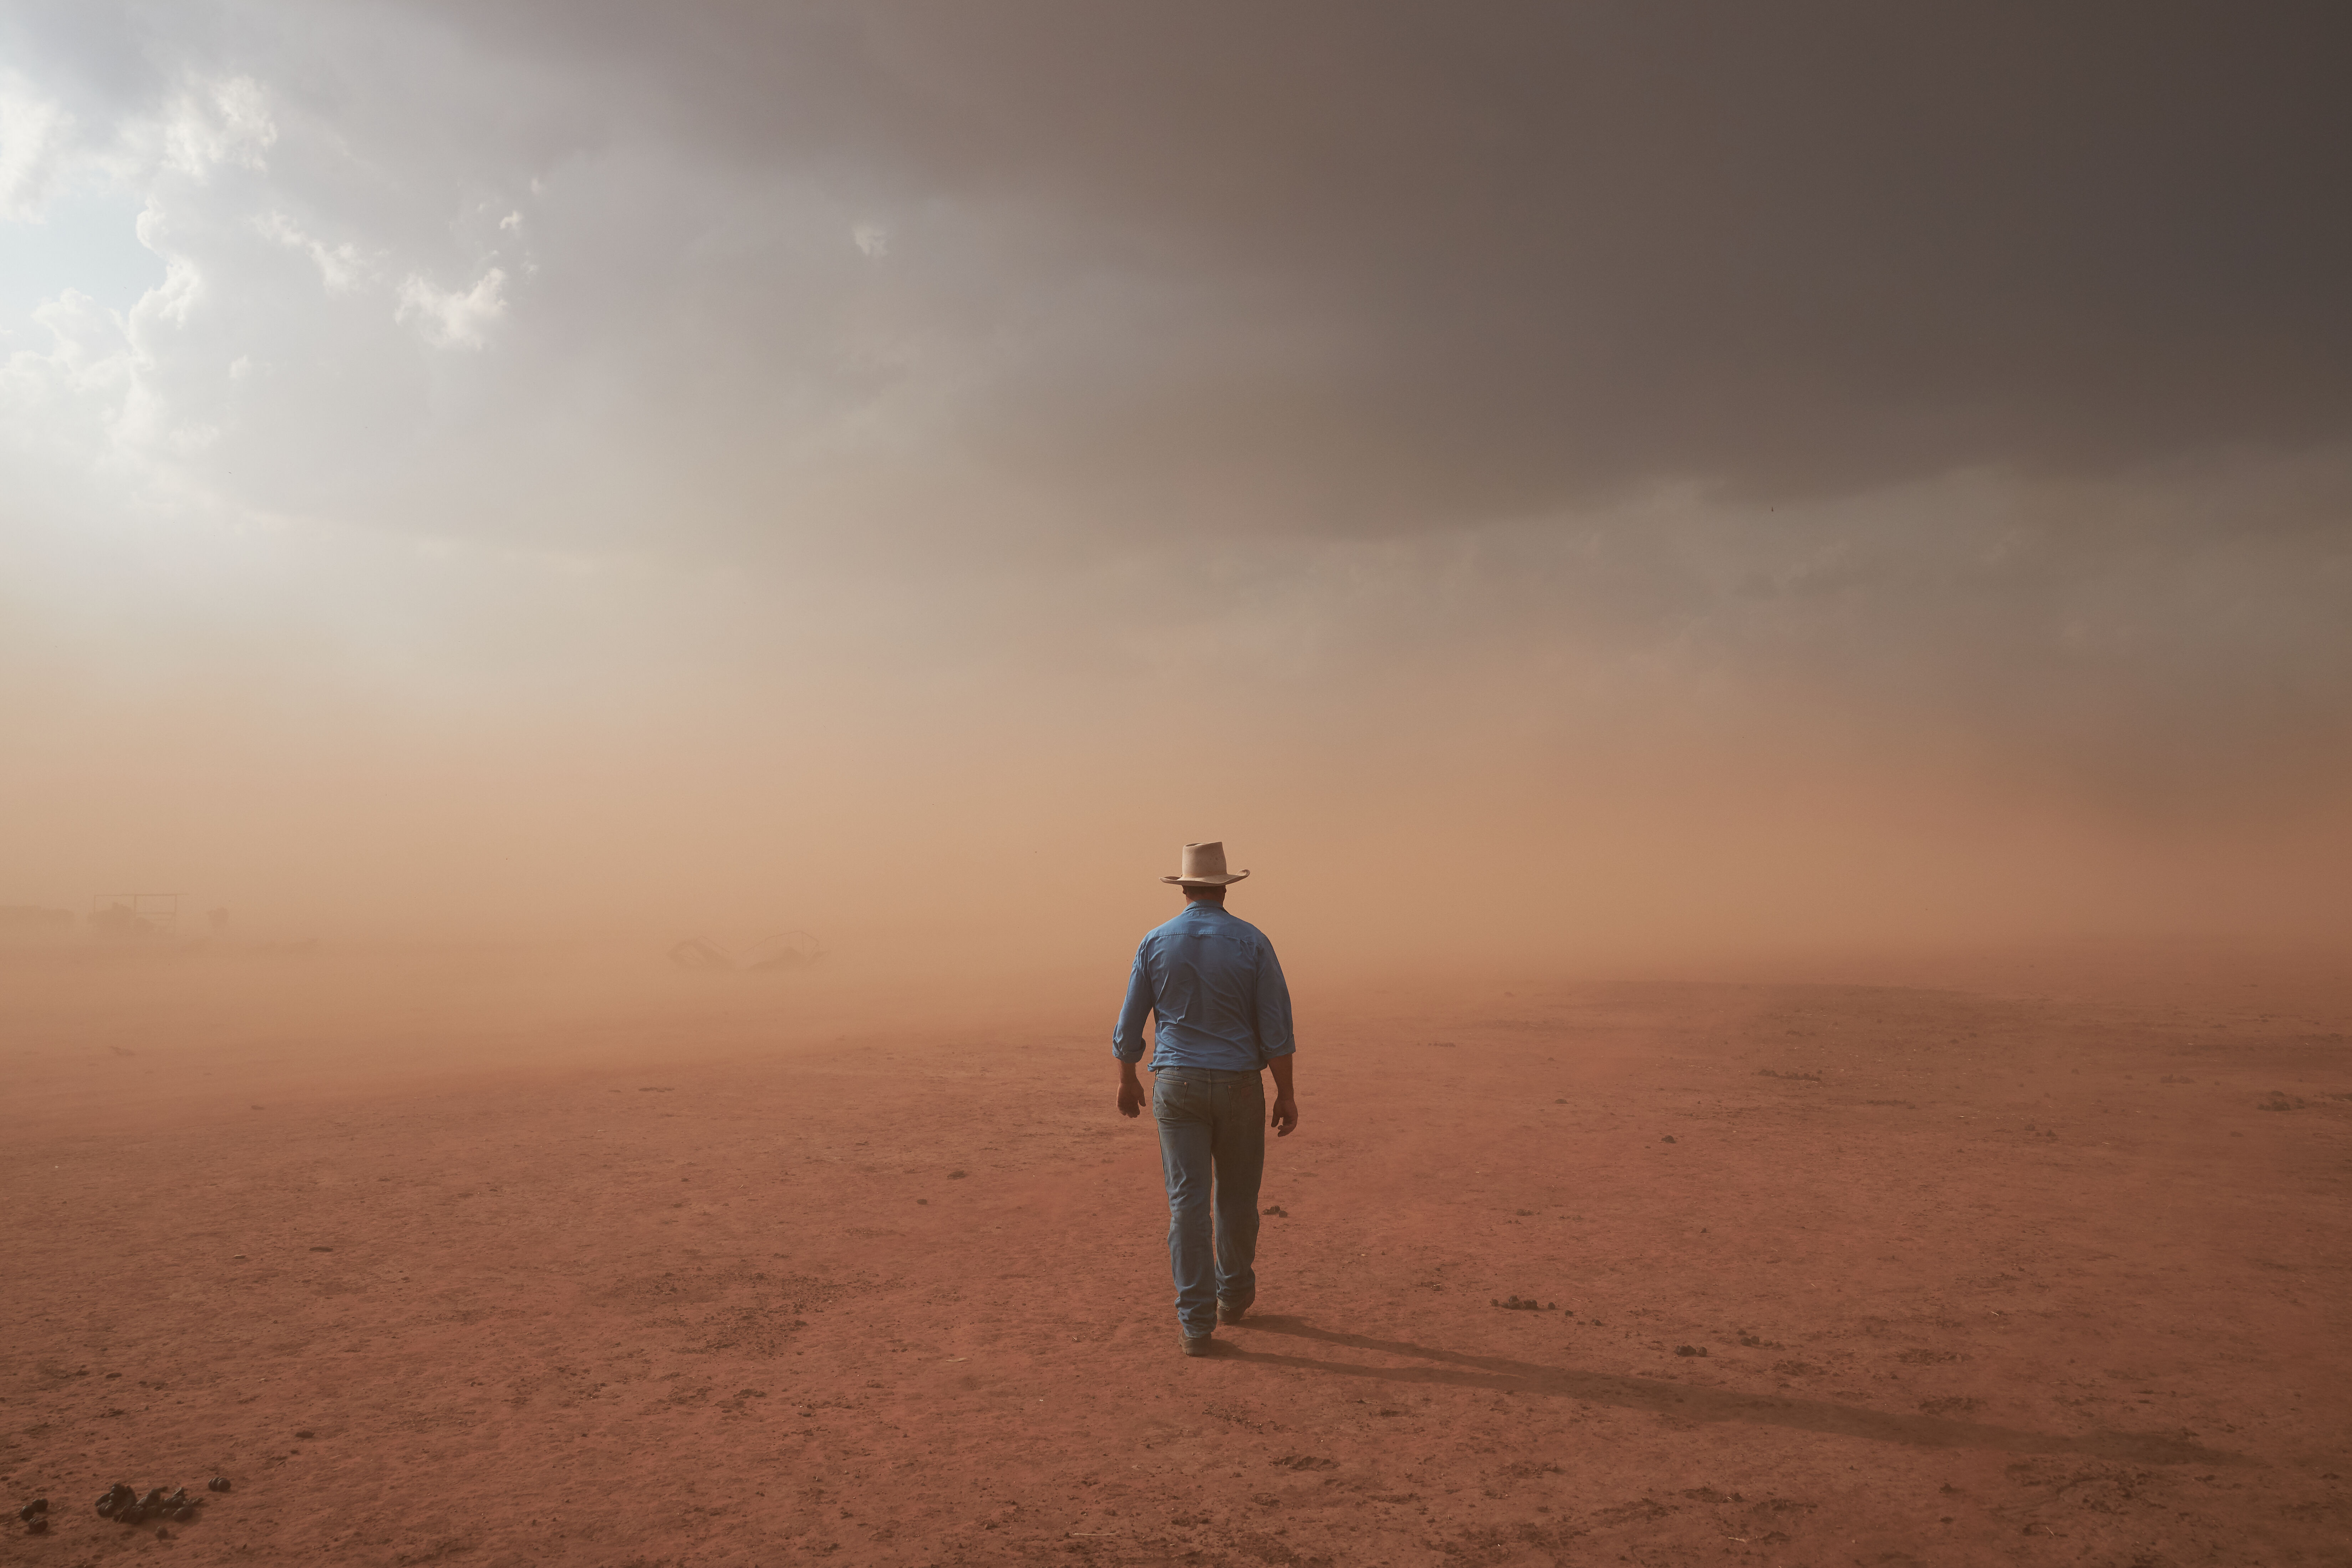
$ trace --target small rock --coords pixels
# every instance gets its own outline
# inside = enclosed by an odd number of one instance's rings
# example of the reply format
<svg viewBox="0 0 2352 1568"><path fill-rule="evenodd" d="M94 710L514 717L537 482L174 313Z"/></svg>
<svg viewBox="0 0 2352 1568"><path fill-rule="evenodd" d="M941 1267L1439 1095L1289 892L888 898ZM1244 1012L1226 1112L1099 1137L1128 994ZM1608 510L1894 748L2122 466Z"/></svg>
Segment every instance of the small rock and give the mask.
<svg viewBox="0 0 2352 1568"><path fill-rule="evenodd" d="M47 1499L37 1499L25 1504L18 1511L17 1517L22 1521L29 1521L37 1515L46 1513L47 1507Z"/></svg>
<svg viewBox="0 0 2352 1568"><path fill-rule="evenodd" d="M1675 1352L1679 1357L1707 1357L1708 1352L1706 1348L1685 1344L1677 1347Z"/></svg>
<svg viewBox="0 0 2352 1568"><path fill-rule="evenodd" d="M949 1173L947 1179L966 1179L967 1172L959 1168Z"/></svg>
<svg viewBox="0 0 2352 1568"><path fill-rule="evenodd" d="M174 1521L184 1523L193 1521L196 1516L197 1510L191 1504L184 1504L172 1510L171 1517Z"/></svg>
<svg viewBox="0 0 2352 1568"><path fill-rule="evenodd" d="M155 1532L155 1538L159 1541L168 1541L172 1538L168 1530L159 1526Z"/></svg>
<svg viewBox="0 0 2352 1568"><path fill-rule="evenodd" d="M1677 1140L1672 1135L1666 1135L1662 1138L1661 1142L1666 1143L1675 1143Z"/></svg>
<svg viewBox="0 0 2352 1568"><path fill-rule="evenodd" d="M33 1516L27 1522L27 1532L33 1534L45 1534L49 1527L49 1521L46 1513Z"/></svg>
<svg viewBox="0 0 2352 1568"><path fill-rule="evenodd" d="M314 1431L306 1429L297 1431L294 1435L298 1440L310 1440L315 1437Z"/></svg>
<svg viewBox="0 0 2352 1568"><path fill-rule="evenodd" d="M1261 1210L1262 1215L1276 1217L1289 1217L1284 1208L1280 1205L1266 1207Z"/></svg>
<svg viewBox="0 0 2352 1568"><path fill-rule="evenodd" d="M207 1484L207 1489L214 1492L228 1492L231 1489L231 1483L226 1477L215 1477Z"/></svg>
<svg viewBox="0 0 2352 1568"><path fill-rule="evenodd" d="M166 1489L160 1486L152 1489L139 1500L142 1507L152 1509L163 1503L166 1497Z"/></svg>

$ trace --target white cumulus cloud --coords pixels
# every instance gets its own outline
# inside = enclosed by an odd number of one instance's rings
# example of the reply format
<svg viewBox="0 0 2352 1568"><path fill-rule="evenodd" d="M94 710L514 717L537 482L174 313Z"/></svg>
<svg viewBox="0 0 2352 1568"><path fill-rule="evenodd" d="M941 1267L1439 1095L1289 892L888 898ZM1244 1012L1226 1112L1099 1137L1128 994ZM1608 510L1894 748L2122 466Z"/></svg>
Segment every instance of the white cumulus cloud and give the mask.
<svg viewBox="0 0 2352 1568"><path fill-rule="evenodd" d="M485 345L488 326L504 316L506 308L503 293L506 275L502 268L490 268L468 291L440 290L420 274L411 274L401 286L396 318L404 323L414 321L421 325L429 339L440 346L478 349Z"/></svg>
<svg viewBox="0 0 2352 1568"><path fill-rule="evenodd" d="M164 162L173 170L202 179L212 168L229 163L257 170L265 167L263 153L277 142L278 133L259 85L252 78L239 76L191 90L181 98L163 130Z"/></svg>
<svg viewBox="0 0 2352 1568"><path fill-rule="evenodd" d="M275 211L255 220L256 228L268 238L310 256L320 272L322 283L330 293L347 293L365 280L369 270L366 260L353 242L346 241L332 247L311 236L283 213Z"/></svg>
<svg viewBox="0 0 2352 1568"><path fill-rule="evenodd" d="M59 104L36 95L21 79L11 76L0 78L0 221L27 221L37 219L65 161L70 118Z"/></svg>

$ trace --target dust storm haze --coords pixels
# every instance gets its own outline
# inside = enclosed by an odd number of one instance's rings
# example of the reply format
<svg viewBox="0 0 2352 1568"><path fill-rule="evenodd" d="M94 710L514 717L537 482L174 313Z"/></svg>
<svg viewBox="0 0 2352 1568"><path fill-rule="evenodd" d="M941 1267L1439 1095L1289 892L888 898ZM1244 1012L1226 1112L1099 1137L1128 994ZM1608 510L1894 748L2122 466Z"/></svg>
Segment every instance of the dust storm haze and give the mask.
<svg viewBox="0 0 2352 1568"><path fill-rule="evenodd" d="M0 0L0 1256L1 1562L118 1563L163 1533L187 1564L1264 1564L1514 1568L1605 1563L2336 1563L2352 1531L2352 13L2336 5L1090 4L1052 0ZM1174 912L1179 846L1217 838L1251 875L1230 898L1278 947L1298 1016L1297 1131L1266 1149L1255 1304L1178 1352L1157 1121L1124 1119L1106 1045L1139 937ZM793 933L787 968L677 963ZM190 1486L164 1523L91 1497Z"/></svg>
<svg viewBox="0 0 2352 1568"><path fill-rule="evenodd" d="M1320 964L1669 962L1820 946L2160 936L2340 940L2352 699L2352 223L2340 202L2352 113L2327 80L2342 23L2327 7L2137 9L2129 24L2013 6L1892 16L1835 5L1733 18L1656 6L1497 7L1473 27L1409 7L1192 7L1154 17L1057 5L16 5L5 17L5 901L79 910L116 889L180 889L253 939L605 939L807 926L843 953L1050 966L1118 961L1176 842L1221 835L1258 874L1250 900Z"/></svg>

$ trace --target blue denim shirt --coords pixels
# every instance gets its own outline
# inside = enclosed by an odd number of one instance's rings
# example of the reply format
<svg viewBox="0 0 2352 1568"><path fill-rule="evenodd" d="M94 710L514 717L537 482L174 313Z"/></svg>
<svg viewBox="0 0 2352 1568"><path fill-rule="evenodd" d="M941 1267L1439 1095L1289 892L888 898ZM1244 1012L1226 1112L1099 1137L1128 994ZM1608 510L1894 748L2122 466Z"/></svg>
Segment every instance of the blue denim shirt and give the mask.
<svg viewBox="0 0 2352 1568"><path fill-rule="evenodd" d="M1295 1050L1290 1000L1285 978L1270 942L1257 929L1212 903L1192 902L1176 918L1148 933L1139 945L1112 1042L1118 1058L1139 1062L1146 1049L1143 1030L1147 1014L1157 1014L1153 1068L1191 1067L1255 1072L1271 1057L1290 1055Z"/></svg>

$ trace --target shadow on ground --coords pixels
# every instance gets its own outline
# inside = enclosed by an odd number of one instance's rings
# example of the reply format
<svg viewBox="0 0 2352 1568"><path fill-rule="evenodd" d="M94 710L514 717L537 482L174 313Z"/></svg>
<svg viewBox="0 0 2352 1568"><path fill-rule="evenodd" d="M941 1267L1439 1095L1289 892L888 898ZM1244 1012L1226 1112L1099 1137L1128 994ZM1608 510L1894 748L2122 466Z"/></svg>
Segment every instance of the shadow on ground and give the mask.
<svg viewBox="0 0 2352 1568"><path fill-rule="evenodd" d="M1932 1448L1983 1448L2024 1454L2076 1454L2111 1460L2165 1465L2230 1465L2249 1463L2244 1458L2163 1435L2106 1432L2064 1436L1934 1416L1891 1414L1827 1402L1690 1386L1671 1381L1561 1369L1496 1357L1461 1354L1407 1342L1325 1330L1291 1316L1253 1316L1239 1329L1438 1364L1392 1367L1263 1351L1233 1342L1223 1353L1233 1359L1404 1384L1444 1385L1567 1397L1696 1422L1736 1421Z"/></svg>

